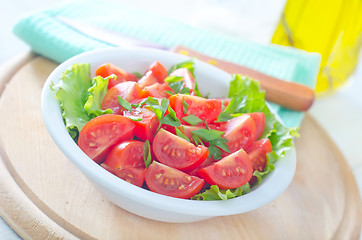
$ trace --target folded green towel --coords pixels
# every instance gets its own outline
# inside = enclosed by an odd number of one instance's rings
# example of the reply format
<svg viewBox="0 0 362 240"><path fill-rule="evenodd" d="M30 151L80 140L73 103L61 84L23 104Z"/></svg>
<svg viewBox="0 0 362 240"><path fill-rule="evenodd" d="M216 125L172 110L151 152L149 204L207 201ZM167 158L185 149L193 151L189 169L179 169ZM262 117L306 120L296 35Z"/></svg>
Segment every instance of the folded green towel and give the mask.
<svg viewBox="0 0 362 240"><path fill-rule="evenodd" d="M14 27L14 33L28 44L29 44L33 51L57 62L62 62L73 56L86 51L102 48L109 47L106 43L91 38L67 26L59 20L59 16L84 21L108 29L118 31L126 36L159 44L170 48L179 44L189 47L207 55L243 65L284 80L298 82L314 88L320 62L320 54L310 53L292 48L273 45L264 45L246 41L206 30L197 28L181 22L127 6L101 1L76 1L24 17ZM303 118L303 113L289 110L271 103L273 109L279 114L286 126L294 127L299 126Z"/></svg>

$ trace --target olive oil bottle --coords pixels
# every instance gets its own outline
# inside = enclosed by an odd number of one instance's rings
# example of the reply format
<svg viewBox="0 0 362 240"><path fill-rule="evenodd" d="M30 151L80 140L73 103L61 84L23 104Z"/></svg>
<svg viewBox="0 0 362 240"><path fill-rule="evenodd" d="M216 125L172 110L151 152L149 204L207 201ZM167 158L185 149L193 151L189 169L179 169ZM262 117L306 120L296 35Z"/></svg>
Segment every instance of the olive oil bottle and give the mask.
<svg viewBox="0 0 362 240"><path fill-rule="evenodd" d="M362 0L287 0L278 25L272 38L272 43L289 46L291 46L311 52L316 52L320 53L322 57L320 69L315 90L317 94L326 93L336 89L345 83L349 75L353 73L358 61L358 56L361 49L362 39Z"/></svg>

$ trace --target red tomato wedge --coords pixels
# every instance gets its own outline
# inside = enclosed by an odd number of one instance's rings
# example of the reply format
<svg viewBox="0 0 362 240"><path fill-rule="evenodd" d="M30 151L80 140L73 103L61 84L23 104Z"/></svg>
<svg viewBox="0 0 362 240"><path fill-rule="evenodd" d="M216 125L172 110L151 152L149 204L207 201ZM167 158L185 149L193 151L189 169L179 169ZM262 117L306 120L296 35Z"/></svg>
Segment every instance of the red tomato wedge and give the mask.
<svg viewBox="0 0 362 240"><path fill-rule="evenodd" d="M144 182L146 168L139 168L130 166L120 169L115 169L108 166L102 163L101 166L106 170L116 176L136 186L141 187L143 187L142 186Z"/></svg>
<svg viewBox="0 0 362 240"><path fill-rule="evenodd" d="M201 119L206 121L207 124L214 122L218 117L221 111L222 107L221 101L216 99L208 99L196 96L178 94L170 97L169 100L170 105L176 113L176 115L181 121L181 123L187 125L187 123L181 119L188 115L194 115Z"/></svg>
<svg viewBox="0 0 362 240"><path fill-rule="evenodd" d="M171 167L181 170L189 170L194 168L201 164L208 156L208 148L200 145L196 147L195 145L182 138L175 135L161 128L154 138L152 146L154 154L159 161L164 164Z"/></svg>
<svg viewBox="0 0 362 240"><path fill-rule="evenodd" d="M129 140L133 138L135 125L131 120L125 117L120 115L106 114L97 117L89 121L82 129L79 134L78 145L87 155L97 163L101 163L105 158L111 147L118 143L122 141Z"/></svg>
<svg viewBox="0 0 362 240"><path fill-rule="evenodd" d="M164 79L168 76L168 73L165 67L157 61L150 65L150 66L146 71L144 75L138 82L140 86L142 89L146 87L146 86L150 86L156 83L164 83Z"/></svg>
<svg viewBox="0 0 362 240"><path fill-rule="evenodd" d="M256 132L255 139L259 139L262 134L264 130L265 124L265 114L262 112L252 112L254 113L250 113L246 114L249 115L254 121L256 128Z"/></svg>
<svg viewBox="0 0 362 240"><path fill-rule="evenodd" d="M184 86L192 90L194 90L195 86L195 82L194 78L190 72L187 68L181 68L177 69L170 74L170 76L176 76L184 78L181 80L185 82Z"/></svg>
<svg viewBox="0 0 362 240"><path fill-rule="evenodd" d="M148 140L152 143L154 137L159 124L159 122L154 112L151 110L145 107L140 107L142 108L133 108L132 112L126 111L123 112L124 116L129 117L141 118L142 120L138 121L134 121L135 126L134 135L141 140L145 141Z"/></svg>
<svg viewBox="0 0 362 240"><path fill-rule="evenodd" d="M208 183L212 185L216 185L222 189L231 189L239 187L247 183L251 179L253 172L253 166L251 161L249 157L246 152L242 148L240 150L223 158L217 162L207 167L200 169L197 173Z"/></svg>
<svg viewBox="0 0 362 240"><path fill-rule="evenodd" d="M156 61L154 61L146 71L147 72L152 72L154 76L155 76L158 81L158 82L163 83L165 78L168 76L168 73L166 69L160 62Z"/></svg>
<svg viewBox="0 0 362 240"><path fill-rule="evenodd" d="M109 89L105 96L104 96L101 107L103 110L108 109L108 108L113 110L114 114L122 114L124 108L119 104L118 99L118 95L129 102L131 102L136 99L140 99L141 97L141 89L137 83L133 82L122 82Z"/></svg>
<svg viewBox="0 0 362 240"><path fill-rule="evenodd" d="M139 167L144 168L145 166L143 156L143 152L144 142L135 140L129 140L121 142L113 147L112 148L108 154L106 160L102 163L112 168L119 169L120 169L124 168L128 166Z"/></svg>
<svg viewBox="0 0 362 240"><path fill-rule="evenodd" d="M267 159L266 154L272 151L272 146L270 140L266 138L267 139L261 139L257 141L256 140L253 144L247 151L249 157L252 162L254 172L256 170L260 172L264 171L266 164ZM250 184L254 184L257 179L254 175L249 182Z"/></svg>
<svg viewBox="0 0 362 240"><path fill-rule="evenodd" d="M253 144L255 140L256 129L255 124L252 118L248 115L243 115L229 120L220 126L219 130L224 131L224 137L228 140L227 144L229 148L230 153L237 152L240 148L246 150ZM226 152L223 156L227 156Z"/></svg>
<svg viewBox="0 0 362 240"><path fill-rule="evenodd" d="M204 185L204 180L194 176L191 176L181 171L154 161L148 168L145 175L145 180L148 187L151 191L161 194L173 197L179 198L188 199L197 194L201 190Z"/></svg>
<svg viewBox="0 0 362 240"><path fill-rule="evenodd" d="M160 98L168 98L171 96L165 91L169 91L173 92L172 88L170 87L169 87L168 83L165 83L161 84L157 82L149 86L144 87L142 91L141 96L143 98L151 97Z"/></svg>
<svg viewBox="0 0 362 240"><path fill-rule="evenodd" d="M155 77L151 71L147 72L146 72L144 76L138 81L139 86L143 89L148 86L150 86L156 83L158 83L158 79Z"/></svg>
<svg viewBox="0 0 362 240"><path fill-rule="evenodd" d="M96 71L96 76L100 76L104 78L105 78L113 74L116 75L116 78L110 78L108 84L108 89L109 89L119 83L127 81L138 81L137 77L135 74L129 73L125 71L110 63L108 63L101 65Z"/></svg>
<svg viewBox="0 0 362 240"><path fill-rule="evenodd" d="M102 163L102 167L103 167L110 172L128 182L138 186L142 186L144 179L145 166L143 156L143 150L144 142L140 141L133 140L129 140L120 143L111 148L111 149L107 156L106 160Z"/></svg>

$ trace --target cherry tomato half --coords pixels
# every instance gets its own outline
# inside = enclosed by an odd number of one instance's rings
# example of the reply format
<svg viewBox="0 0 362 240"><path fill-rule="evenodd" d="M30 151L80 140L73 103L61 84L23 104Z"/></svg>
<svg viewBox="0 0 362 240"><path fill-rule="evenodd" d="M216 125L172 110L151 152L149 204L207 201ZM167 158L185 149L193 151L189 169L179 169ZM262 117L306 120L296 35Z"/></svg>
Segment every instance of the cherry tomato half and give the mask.
<svg viewBox="0 0 362 240"><path fill-rule="evenodd" d="M141 96L143 98L151 97L160 98L168 98L171 96L165 91L173 91L171 87L169 87L168 83L163 83L161 84L157 82L149 86L144 87L142 91Z"/></svg>
<svg viewBox="0 0 362 240"><path fill-rule="evenodd" d="M102 163L101 166L106 170L116 176L130 183L139 187L141 187L142 186L144 182L145 174L146 169L144 168L134 167L130 166L124 167L126 168L118 169L112 168Z"/></svg>
<svg viewBox="0 0 362 240"><path fill-rule="evenodd" d="M195 145L182 138L175 135L161 128L154 138L152 146L154 154L159 161L164 164L171 167L181 170L189 170L194 168L201 164L208 156L208 148L200 145L196 147Z"/></svg>
<svg viewBox="0 0 362 240"><path fill-rule="evenodd" d="M216 185L220 188L225 189L230 189L239 187L247 183L251 179L253 172L253 166L251 161L246 152L242 148L240 150L232 154L225 157L213 164L207 167L200 169L197 173L208 183L212 185Z"/></svg>
<svg viewBox="0 0 362 240"><path fill-rule="evenodd" d="M123 112L124 116L129 117L141 118L142 120L138 121L134 121L135 126L134 135L138 138L144 141L149 140L150 143L152 143L154 137L159 124L157 117L154 112L146 107L142 107L140 108L133 108L132 112L126 111Z"/></svg>
<svg viewBox="0 0 362 240"><path fill-rule="evenodd" d="M184 78L181 80L185 82L184 86L192 90L194 90L195 86L195 82L194 78L190 72L187 68L181 68L177 69L170 74L170 76L178 76Z"/></svg>
<svg viewBox="0 0 362 240"><path fill-rule="evenodd" d="M128 101L128 102L132 102L133 100L141 98L141 89L137 83L133 82L122 82L109 89L105 96L104 96L101 107L103 110L108 109L108 108L113 110L114 114L122 114L124 108L119 104L118 97L119 96Z"/></svg>
<svg viewBox="0 0 362 240"><path fill-rule="evenodd" d="M267 159L266 154L272 151L272 146L270 140L266 138L267 139L261 139L257 141L256 140L253 144L247 151L249 157L252 162L254 172L256 170L260 172L264 171L266 164ZM254 175L249 182L250 184L254 184L257 179Z"/></svg>
<svg viewBox="0 0 362 240"><path fill-rule="evenodd" d="M154 61L146 71L147 72L152 72L154 76L155 76L158 81L158 82L163 83L165 78L168 76L168 73L166 69L160 62L156 61Z"/></svg>
<svg viewBox="0 0 362 240"><path fill-rule="evenodd" d="M125 117L120 115L106 114L97 117L89 121L82 129L79 134L78 145L91 159L98 163L102 162L105 158L111 147L118 143L122 141L129 140L133 138L135 125L131 120Z"/></svg>
<svg viewBox="0 0 362 240"><path fill-rule="evenodd" d="M164 83L164 80L168 75L167 71L164 66L157 61L154 62L154 63L150 65L150 66L146 71L142 78L138 81L139 84L142 89L146 87L146 86L150 86L156 83Z"/></svg>
<svg viewBox="0 0 362 240"><path fill-rule="evenodd" d="M108 154L106 160L102 163L112 168L119 169L120 169L124 168L128 166L139 167L144 168L145 166L143 156L143 152L144 142L135 140L129 140L121 142L113 147L112 148Z"/></svg>
<svg viewBox="0 0 362 240"><path fill-rule="evenodd" d="M109 89L119 83L127 81L136 81L138 80L136 75L127 72L110 63L108 63L101 65L96 71L96 75L105 78L111 75L112 74L116 75L116 78L110 78L108 84L108 89Z"/></svg>
<svg viewBox="0 0 362 240"><path fill-rule="evenodd" d="M180 119L183 124L187 125L188 124L181 119L188 115L194 115L201 119L206 121L207 124L214 122L218 117L220 113L222 108L221 101L216 99L208 99L196 96L187 95L181 94L170 96L169 101L170 105L176 113L176 116Z"/></svg>
<svg viewBox="0 0 362 240"><path fill-rule="evenodd" d="M218 129L225 132L223 136L228 140L227 144L229 148L230 153L236 152L240 149L248 149L252 145L255 140L255 136L256 130L255 124L252 118L248 115L243 115L238 117L231 119L224 123ZM224 153L223 156L227 156L227 153Z"/></svg>
<svg viewBox="0 0 362 240"><path fill-rule="evenodd" d="M204 180L194 176L191 176L181 171L154 161L148 168L145 175L145 180L147 185L151 191L161 194L173 197L186 199L190 198L196 194L201 190L204 185Z"/></svg>
<svg viewBox="0 0 362 240"><path fill-rule="evenodd" d="M252 112L254 113L250 113L246 114L249 115L254 121L256 128L256 132L255 139L259 139L262 134L264 130L265 124L265 114L262 112Z"/></svg>

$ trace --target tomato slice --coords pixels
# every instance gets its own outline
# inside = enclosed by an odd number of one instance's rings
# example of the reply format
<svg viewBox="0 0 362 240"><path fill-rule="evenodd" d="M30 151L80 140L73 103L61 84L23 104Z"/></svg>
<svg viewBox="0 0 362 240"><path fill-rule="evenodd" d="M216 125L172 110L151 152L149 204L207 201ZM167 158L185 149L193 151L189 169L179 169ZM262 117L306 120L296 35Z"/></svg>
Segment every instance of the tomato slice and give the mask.
<svg viewBox="0 0 362 240"><path fill-rule="evenodd" d="M168 73L166 69L160 62L156 61L154 61L146 71L147 72L152 72L154 76L155 76L158 81L158 82L163 83L165 78L168 76Z"/></svg>
<svg viewBox="0 0 362 240"><path fill-rule="evenodd" d="M130 183L139 187L141 187L143 185L145 177L145 173L146 169L144 168L134 167L130 166L124 167L126 168L118 169L112 168L102 163L101 166L106 170L116 176Z"/></svg>
<svg viewBox="0 0 362 240"><path fill-rule="evenodd" d="M177 69L170 74L170 76L178 76L184 78L182 79L185 83L184 86L192 90L194 90L195 86L195 82L194 78L190 72L187 68L181 68Z"/></svg>
<svg viewBox="0 0 362 240"><path fill-rule="evenodd" d="M262 112L252 112L254 113L250 113L246 114L249 115L254 121L256 128L256 134L255 139L259 139L262 134L264 130L265 124L265 114Z"/></svg>
<svg viewBox="0 0 362 240"><path fill-rule="evenodd" d="M161 128L155 137L152 145L154 153L157 159L162 163L168 166L181 170L189 170L194 168L201 164L208 156L208 149L204 146L196 146L188 141L169 132Z"/></svg>
<svg viewBox="0 0 362 240"><path fill-rule="evenodd" d="M242 148L240 150L223 158L217 162L207 167L200 169L197 173L208 183L212 185L216 185L222 189L231 189L239 187L247 183L251 179L253 172L253 166L251 161L249 157L246 152Z"/></svg>
<svg viewBox="0 0 362 240"><path fill-rule="evenodd" d="M153 75L152 71L148 71L150 72L146 72L144 76L138 81L139 86L143 89L148 86L150 86L156 83L158 83L158 79Z"/></svg>
<svg viewBox="0 0 362 240"><path fill-rule="evenodd" d="M151 144L152 142L158 127L159 123L157 117L154 112L146 107L142 107L140 108L133 108L132 112L126 111L124 111L124 116L129 117L141 118L142 120L138 121L134 121L135 126L134 135L141 140L145 141L148 140Z"/></svg>
<svg viewBox="0 0 362 240"><path fill-rule="evenodd" d="M145 175L145 180L148 187L151 191L161 194L173 197L179 198L188 199L197 194L201 190L204 185L204 180L194 176L191 176L181 171L154 161L148 168Z"/></svg>
<svg viewBox="0 0 362 240"><path fill-rule="evenodd" d="M150 86L156 83L164 83L164 80L168 75L167 71L164 66L157 61L150 65L150 66L146 71L142 78L138 81L138 83L142 89L148 86Z"/></svg>
<svg viewBox="0 0 362 240"><path fill-rule="evenodd" d="M103 110L108 109L108 108L113 110L114 114L122 114L124 110L124 108L119 104L118 99L118 95L129 102L131 102L136 99L140 99L141 97L141 89L137 83L135 82L122 82L109 89L105 96L104 97L102 102L101 107Z"/></svg>
<svg viewBox="0 0 362 240"><path fill-rule="evenodd" d="M189 125L181 119L188 115L194 115L198 117L203 120L205 120L207 124L214 122L218 117L220 113L222 108L221 101L216 99L208 99L196 96L187 95L181 94L170 96L169 101L170 105L176 113L176 116L180 119L182 124Z"/></svg>
<svg viewBox="0 0 362 240"><path fill-rule="evenodd" d="M137 186L142 186L144 179L145 166L143 156L143 150L144 142L140 141L132 140L128 140L120 143L111 148L111 149L107 156L106 160L102 163L102 167L103 167L110 172L126 181L131 183Z"/></svg>
<svg viewBox="0 0 362 240"><path fill-rule="evenodd" d="M87 155L97 163L101 163L105 158L111 147L118 143L122 141L129 140L133 138L135 125L131 120L125 117L120 115L106 114L97 117L89 121L82 129L79 134L78 145Z"/></svg>
<svg viewBox="0 0 362 240"><path fill-rule="evenodd" d="M255 124L252 118L248 115L243 115L229 120L219 127L219 130L224 131L224 137L228 140L227 144L229 148L230 153L237 152L240 148L245 150L249 148L253 144L255 140L256 130ZM223 156L227 156L227 153L224 153Z"/></svg>
<svg viewBox="0 0 362 240"><path fill-rule="evenodd" d="M108 89L109 89L119 83L127 81L136 81L138 80L136 75L131 73L129 73L119 68L113 64L109 63L108 63L101 65L96 71L96 75L105 78L113 74L117 76L116 78L110 78L108 84Z"/></svg>
<svg viewBox="0 0 362 240"><path fill-rule="evenodd" d="M272 151L272 146L270 140L266 138L267 139L261 139L257 141L255 141L251 147L247 150L249 157L252 162L254 172L256 170L260 172L264 171L266 164L267 159L266 154ZM249 182L250 184L254 184L257 179L254 175Z"/></svg>
<svg viewBox="0 0 362 240"><path fill-rule="evenodd" d="M143 152L144 142L135 140L129 140L121 142L113 147L112 148L108 154L106 160L102 163L112 168L119 169L125 168L127 166L139 167L144 168L145 166L143 156Z"/></svg>
<svg viewBox="0 0 362 240"><path fill-rule="evenodd" d="M170 87L169 87L168 83L163 83L161 84L157 82L149 86L144 87L141 94L142 98L152 97L159 98L168 98L171 96L165 91L169 91L173 92L172 88Z"/></svg>

